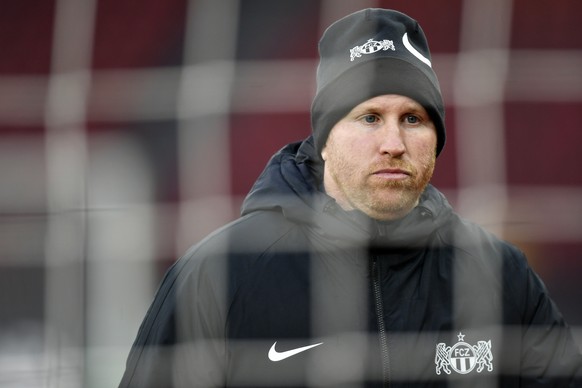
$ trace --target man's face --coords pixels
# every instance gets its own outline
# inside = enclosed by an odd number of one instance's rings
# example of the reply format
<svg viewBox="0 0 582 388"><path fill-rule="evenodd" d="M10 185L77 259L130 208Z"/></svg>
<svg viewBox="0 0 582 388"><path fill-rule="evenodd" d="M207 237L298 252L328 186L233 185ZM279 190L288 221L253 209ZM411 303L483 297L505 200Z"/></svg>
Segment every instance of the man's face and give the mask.
<svg viewBox="0 0 582 388"><path fill-rule="evenodd" d="M322 151L322 157L325 162L324 173L324 186L328 194L334 198L343 209L348 210L358 209L374 219L389 220L401 218L416 206L419 198L432 176L435 167L437 137L435 126L425 109L417 102L407 97L399 95L382 95L365 101L357 106L333 127Z"/></svg>

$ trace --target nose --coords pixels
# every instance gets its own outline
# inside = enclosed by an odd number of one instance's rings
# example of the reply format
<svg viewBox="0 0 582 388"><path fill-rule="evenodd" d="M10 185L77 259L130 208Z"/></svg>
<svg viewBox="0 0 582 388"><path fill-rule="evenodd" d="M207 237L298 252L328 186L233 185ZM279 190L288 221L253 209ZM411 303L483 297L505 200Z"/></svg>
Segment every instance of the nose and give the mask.
<svg viewBox="0 0 582 388"><path fill-rule="evenodd" d="M399 157L406 152L406 148L401 129L397 120L392 120L384 123L381 131L378 131L379 140L379 152L384 155L389 155L394 158Z"/></svg>

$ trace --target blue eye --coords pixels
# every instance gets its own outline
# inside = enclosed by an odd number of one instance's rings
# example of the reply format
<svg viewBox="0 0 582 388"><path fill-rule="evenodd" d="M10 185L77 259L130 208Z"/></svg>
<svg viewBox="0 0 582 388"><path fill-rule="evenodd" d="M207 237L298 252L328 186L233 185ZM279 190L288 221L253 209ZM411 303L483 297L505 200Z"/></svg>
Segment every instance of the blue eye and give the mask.
<svg viewBox="0 0 582 388"><path fill-rule="evenodd" d="M406 117L406 122L410 124L415 124L419 122L420 121L418 117L413 115L409 115L407 116Z"/></svg>
<svg viewBox="0 0 582 388"><path fill-rule="evenodd" d="M363 119L366 123L371 124L375 123L379 120L378 119L375 115L371 115L371 114L363 117Z"/></svg>

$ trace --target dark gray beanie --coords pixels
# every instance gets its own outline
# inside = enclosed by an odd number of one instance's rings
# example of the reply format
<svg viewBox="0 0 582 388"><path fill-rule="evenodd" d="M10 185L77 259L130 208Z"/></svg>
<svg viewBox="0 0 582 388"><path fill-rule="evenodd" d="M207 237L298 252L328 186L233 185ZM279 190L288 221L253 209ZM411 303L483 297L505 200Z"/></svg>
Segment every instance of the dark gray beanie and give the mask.
<svg viewBox="0 0 582 388"><path fill-rule="evenodd" d="M445 145L445 114L443 101L437 77L432 68L430 52L426 38L420 26L416 21L404 14L396 11L383 9L365 9L349 15L333 23L324 33L319 43L320 62L317 71L317 91L311 107L311 120L315 144L320 153L332 127L356 106L369 99L383 94L399 94L414 99L426 109L437 129L437 156Z"/></svg>

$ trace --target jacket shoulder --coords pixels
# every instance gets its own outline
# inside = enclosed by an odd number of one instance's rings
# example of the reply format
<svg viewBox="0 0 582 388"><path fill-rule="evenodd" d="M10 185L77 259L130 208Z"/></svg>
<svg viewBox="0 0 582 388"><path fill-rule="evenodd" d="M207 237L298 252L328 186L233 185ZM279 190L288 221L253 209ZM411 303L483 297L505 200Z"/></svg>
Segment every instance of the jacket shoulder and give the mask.
<svg viewBox="0 0 582 388"><path fill-rule="evenodd" d="M258 253L267 250L270 246L279 241L297 225L285 219L281 213L276 211L258 211L246 215L222 227L209 235L197 244L190 248L184 257L187 258L195 256L212 256L228 254L235 252L249 252Z"/></svg>
<svg viewBox="0 0 582 388"><path fill-rule="evenodd" d="M204 279L219 279L225 277L225 268L230 268L229 272L246 273L263 256L272 250L283 251L298 243L296 234L298 230L297 225L285 219L281 213L276 211L258 211L246 215L218 229L190 248L175 264L173 270L177 272L175 275L181 284L185 282L191 283L204 284ZM235 272L233 266L237 267ZM291 235L296 237L286 237Z"/></svg>
<svg viewBox="0 0 582 388"><path fill-rule="evenodd" d="M464 278L463 282L474 285L482 284L483 294L501 292L514 313L519 312L522 317L526 316L528 309L533 309L539 298L549 298L546 287L539 277L531 267L525 254L521 249L512 243L502 239L492 232L477 224L456 216L453 225L447 233L447 245L451 246L456 267L462 273Z"/></svg>
<svg viewBox="0 0 582 388"><path fill-rule="evenodd" d="M452 218L448 228L440 235L445 244L463 252L469 256L492 258L497 257L512 261L514 265L521 265L525 264L525 255L516 245L501 238L494 233L488 230L482 226L467 220L455 214Z"/></svg>

